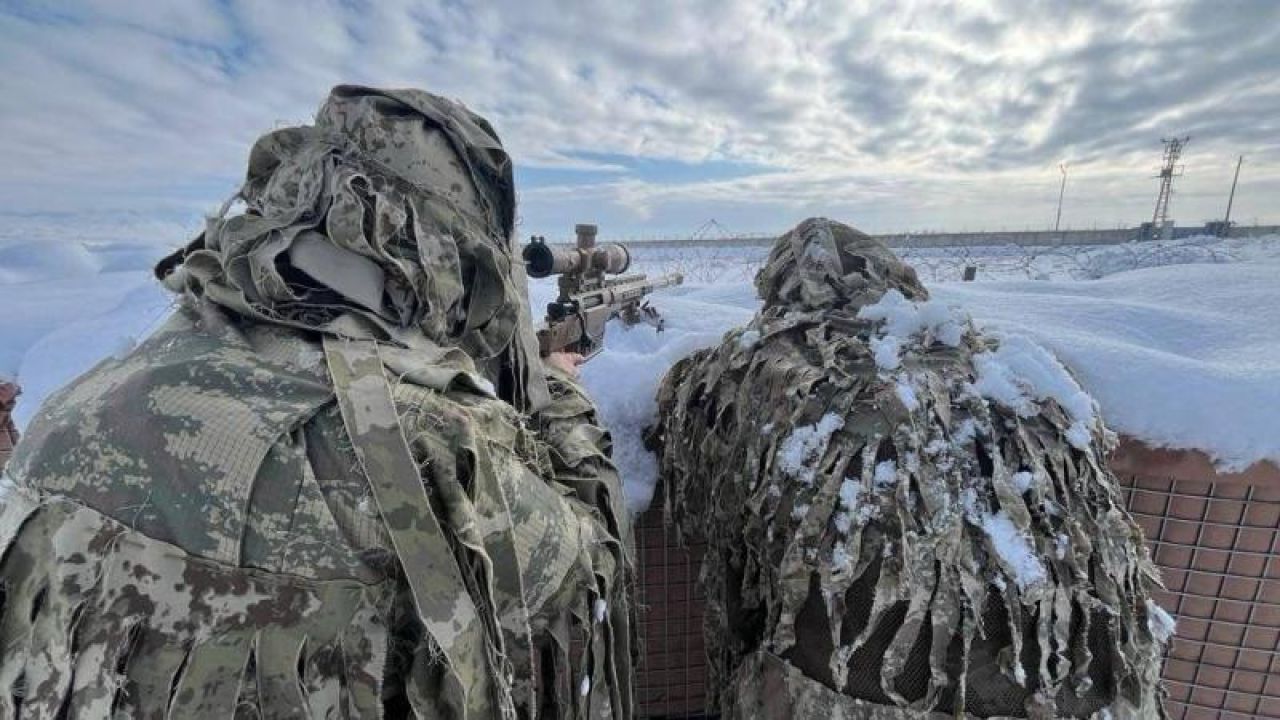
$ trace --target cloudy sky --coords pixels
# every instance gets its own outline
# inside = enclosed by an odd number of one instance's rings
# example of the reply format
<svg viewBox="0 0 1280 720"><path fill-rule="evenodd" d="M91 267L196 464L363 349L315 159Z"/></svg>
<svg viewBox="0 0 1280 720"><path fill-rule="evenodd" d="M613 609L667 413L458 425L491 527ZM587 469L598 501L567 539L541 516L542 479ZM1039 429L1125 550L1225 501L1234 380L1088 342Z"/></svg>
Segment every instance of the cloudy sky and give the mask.
<svg viewBox="0 0 1280 720"><path fill-rule="evenodd" d="M29 3L0 0L0 240L31 238L178 242L238 184L249 146L258 135L281 125L306 123L332 85L343 82L419 87L458 98L493 121L516 160L523 234L566 235L574 222L597 221L610 236L689 234L710 218L732 231L778 231L813 213L833 216L873 232L1052 226L1062 162L1070 166L1063 223L1075 227L1131 225L1151 217L1162 136L1191 134L1172 214L1184 225L1222 216L1236 155L1246 155L1234 217L1280 224L1280 1L1199 1L892 3L719 0L675 2L314 2L215 0Z"/></svg>

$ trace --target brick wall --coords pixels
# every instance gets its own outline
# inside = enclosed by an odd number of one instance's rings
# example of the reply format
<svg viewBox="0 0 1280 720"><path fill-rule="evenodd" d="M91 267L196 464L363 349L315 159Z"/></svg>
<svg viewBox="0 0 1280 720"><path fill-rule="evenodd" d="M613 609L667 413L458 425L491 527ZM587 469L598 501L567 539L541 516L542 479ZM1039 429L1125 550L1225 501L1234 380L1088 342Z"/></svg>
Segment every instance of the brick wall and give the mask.
<svg viewBox="0 0 1280 720"><path fill-rule="evenodd" d="M1246 718L1280 718L1280 467L1261 462L1242 474L1219 475L1205 455L1195 452L1153 450L1128 439L1111 460L1130 510L1144 530L1154 559L1161 567L1167 590L1156 594L1160 604L1177 618L1177 632L1164 668L1170 694L1167 707L1171 720L1242 720ZM638 671L638 707L641 718L696 717L703 711L706 694L706 666L701 635L704 599L697 579L702 547L678 548L672 533L663 527L660 508L641 516L637 529L642 656Z"/></svg>

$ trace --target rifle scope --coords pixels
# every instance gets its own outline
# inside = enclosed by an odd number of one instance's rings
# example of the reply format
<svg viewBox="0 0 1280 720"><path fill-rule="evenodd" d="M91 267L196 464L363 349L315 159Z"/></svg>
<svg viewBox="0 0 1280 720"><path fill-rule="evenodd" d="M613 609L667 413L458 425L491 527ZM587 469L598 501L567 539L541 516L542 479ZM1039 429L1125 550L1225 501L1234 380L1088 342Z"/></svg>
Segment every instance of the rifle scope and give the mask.
<svg viewBox="0 0 1280 720"><path fill-rule="evenodd" d="M548 245L542 237L535 236L522 252L527 274L533 278L541 278L561 274L589 274L595 272L606 274L618 274L626 271L630 264L630 254L625 246L617 243L607 243L596 245L594 241L594 226L578 226L578 245Z"/></svg>

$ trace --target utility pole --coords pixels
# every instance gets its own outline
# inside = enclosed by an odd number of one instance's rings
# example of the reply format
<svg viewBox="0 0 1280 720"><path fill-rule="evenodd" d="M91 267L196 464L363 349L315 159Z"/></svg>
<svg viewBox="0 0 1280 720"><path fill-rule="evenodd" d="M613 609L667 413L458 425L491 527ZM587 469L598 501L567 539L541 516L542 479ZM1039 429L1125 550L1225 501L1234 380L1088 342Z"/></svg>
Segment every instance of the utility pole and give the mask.
<svg viewBox="0 0 1280 720"><path fill-rule="evenodd" d="M1230 193L1223 224L1222 234L1225 238L1230 235L1230 219L1232 206L1243 158L1240 154L1237 164Z"/></svg>
<svg viewBox="0 0 1280 720"><path fill-rule="evenodd" d="M1162 231L1168 215L1169 205L1172 190L1173 178L1182 175L1182 168L1176 164L1185 145L1190 140L1189 135L1181 138L1165 138L1161 140L1164 145L1163 161L1161 171L1156 177L1162 179L1152 220L1152 230L1153 236L1158 236Z"/></svg>
<svg viewBox="0 0 1280 720"><path fill-rule="evenodd" d="M1057 213L1055 221L1054 232L1058 232L1060 224L1065 186L1067 175L1067 165L1060 162L1059 167L1062 177L1058 202Z"/></svg>

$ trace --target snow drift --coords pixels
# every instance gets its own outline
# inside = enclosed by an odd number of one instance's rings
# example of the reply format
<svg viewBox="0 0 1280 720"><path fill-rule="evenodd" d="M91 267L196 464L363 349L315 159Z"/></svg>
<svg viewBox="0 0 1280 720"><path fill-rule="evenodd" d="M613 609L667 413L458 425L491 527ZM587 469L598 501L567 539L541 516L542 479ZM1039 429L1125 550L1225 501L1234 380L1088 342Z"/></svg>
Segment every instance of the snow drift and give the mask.
<svg viewBox="0 0 1280 720"><path fill-rule="evenodd" d="M1172 243L1132 244L1099 248L953 248L904 252L905 258L919 266L936 304L949 312L917 320L944 327L955 305L979 324L1006 336L1029 339L1055 353L1096 400L1109 427L1157 447L1203 450L1224 470L1238 470L1262 459L1280 463L1280 280L1280 236L1248 240L1198 238ZM0 376L15 378L25 386L16 421L24 426L48 393L111 354L121 352L158 325L170 307L170 297L151 279L147 254L130 247L51 247L31 244L0 248ZM697 282L656 294L652 300L667 318L666 332L610 325L605 350L585 368L583 376L614 436L616 458L627 481L628 505L636 511L648 506L656 476L655 458L642 447L641 432L654 418L656 389L667 368L692 351L718 343L727 330L747 323L758 306L750 276L766 252L760 248L676 249L633 247L638 272L682 271ZM532 310L536 316L556 292L553 279L531 283ZM962 267L977 264L980 282L956 283Z"/></svg>

